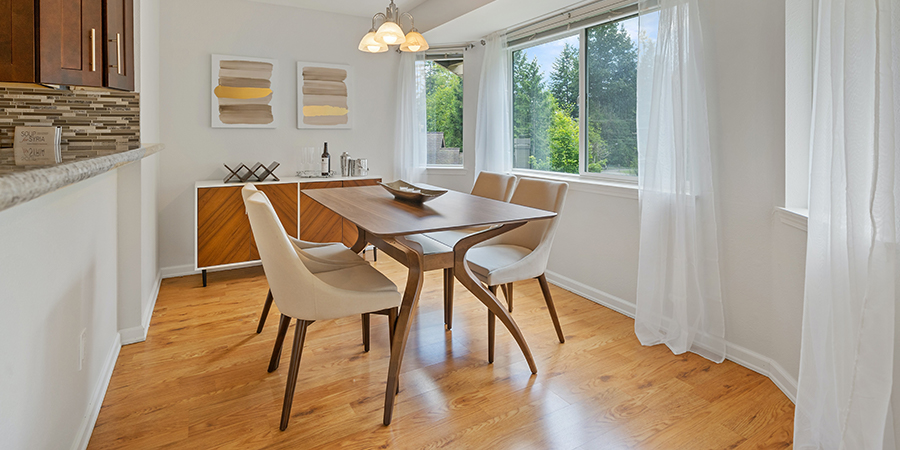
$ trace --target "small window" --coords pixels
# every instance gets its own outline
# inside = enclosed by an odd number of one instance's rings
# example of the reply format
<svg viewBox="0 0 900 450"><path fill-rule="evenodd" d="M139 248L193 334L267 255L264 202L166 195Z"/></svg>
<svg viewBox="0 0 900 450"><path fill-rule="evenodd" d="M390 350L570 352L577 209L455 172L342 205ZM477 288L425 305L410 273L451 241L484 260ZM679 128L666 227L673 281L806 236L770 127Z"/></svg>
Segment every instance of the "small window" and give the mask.
<svg viewBox="0 0 900 450"><path fill-rule="evenodd" d="M638 17L632 17L620 21L610 22L587 28L585 33L586 39L587 130L586 161L585 172L636 176L638 167L637 136L636 121L638 42L633 37L638 29Z"/></svg>
<svg viewBox="0 0 900 450"><path fill-rule="evenodd" d="M512 52L513 100L513 168L572 173L579 173L579 35L574 35Z"/></svg>
<svg viewBox="0 0 900 450"><path fill-rule="evenodd" d="M427 129L427 166L463 166L463 58L455 58L429 59L425 61L425 80Z"/></svg>
<svg viewBox="0 0 900 450"><path fill-rule="evenodd" d="M637 132L637 88L638 44L643 39L650 44L650 37L639 38L639 20L636 14L618 19L586 25L573 35L571 31L563 31L561 37L550 36L536 44L513 45L511 54L512 66L513 168L595 176L599 174L623 181L635 181L638 169Z"/></svg>

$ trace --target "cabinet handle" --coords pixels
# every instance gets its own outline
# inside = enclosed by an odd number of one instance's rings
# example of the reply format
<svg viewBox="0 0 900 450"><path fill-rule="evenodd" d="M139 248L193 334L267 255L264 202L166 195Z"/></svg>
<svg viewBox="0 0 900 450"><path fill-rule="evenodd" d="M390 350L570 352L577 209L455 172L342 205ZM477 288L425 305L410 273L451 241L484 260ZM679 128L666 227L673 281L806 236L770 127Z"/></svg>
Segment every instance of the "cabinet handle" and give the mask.
<svg viewBox="0 0 900 450"><path fill-rule="evenodd" d="M122 76L123 72L122 61L121 36L120 33L116 33L116 39L115 37L117 60L117 65L109 65L109 68L113 68L117 69L117 73ZM109 38L108 42L113 42L113 40Z"/></svg>
<svg viewBox="0 0 900 450"><path fill-rule="evenodd" d="M92 28L90 33L91 45L91 63L90 67L92 72L96 71L96 29Z"/></svg>

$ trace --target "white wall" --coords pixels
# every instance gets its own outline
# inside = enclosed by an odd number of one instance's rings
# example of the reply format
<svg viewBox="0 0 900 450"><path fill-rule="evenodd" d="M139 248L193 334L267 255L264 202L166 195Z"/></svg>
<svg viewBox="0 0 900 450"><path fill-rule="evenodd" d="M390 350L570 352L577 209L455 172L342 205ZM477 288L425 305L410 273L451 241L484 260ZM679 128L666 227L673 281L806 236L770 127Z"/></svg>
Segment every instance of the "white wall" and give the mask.
<svg viewBox="0 0 900 450"><path fill-rule="evenodd" d="M297 169L295 157L299 148L320 145L327 140L333 160L345 150L355 157L368 158L371 175L392 179L393 144L397 63L400 57L396 53L368 54L357 50L359 39L371 26L370 19L236 0L160 0L160 111L160 139L167 146L160 158L160 246L159 259L165 275L189 273L193 270L194 222L194 183L199 180L222 179L226 172L222 164L281 162L276 175L293 176ZM275 129L214 129L210 127L210 54L264 57L278 60L278 68L274 76L279 104L274 112L279 126ZM296 108L296 61L350 64L354 72L356 95L356 118L352 130L298 130Z"/></svg>
<svg viewBox="0 0 900 450"><path fill-rule="evenodd" d="M97 410L118 350L117 317L117 171L112 171L0 212L0 293L0 404L0 448L17 449L69 448L82 441L92 411ZM79 344L82 330L86 330L85 365L79 371Z"/></svg>
<svg viewBox="0 0 900 450"><path fill-rule="evenodd" d="M798 374L806 233L783 223L775 214L776 206L783 206L784 188L785 116L785 33L784 0L707 0L702 3L712 27L705 30L711 51L709 64L717 76L711 80L711 128L719 208L720 256L729 358L770 376L789 396L793 395ZM633 314L636 291L639 221L636 191L617 188L604 189L572 183L547 271L551 281L623 312ZM429 183L464 190L471 186L471 179L430 175ZM466 83L478 76L477 65L466 61ZM474 111L466 107L465 127L474 127ZM469 183L460 188L458 179Z"/></svg>
<svg viewBox="0 0 900 450"><path fill-rule="evenodd" d="M135 13L135 54L136 90L141 93L140 103L141 107L141 140L145 143L160 143L159 126L159 61L160 57L159 48L159 0L137 0L134 5Z"/></svg>

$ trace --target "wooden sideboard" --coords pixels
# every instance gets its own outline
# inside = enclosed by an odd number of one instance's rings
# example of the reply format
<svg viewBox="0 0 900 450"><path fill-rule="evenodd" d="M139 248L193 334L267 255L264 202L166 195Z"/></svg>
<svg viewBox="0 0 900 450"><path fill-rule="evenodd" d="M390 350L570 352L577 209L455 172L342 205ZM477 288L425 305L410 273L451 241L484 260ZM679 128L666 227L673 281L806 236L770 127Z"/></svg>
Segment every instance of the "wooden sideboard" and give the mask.
<svg viewBox="0 0 900 450"><path fill-rule="evenodd" d="M217 181L205 181L195 183L195 269L202 271L203 285L207 286L207 270L242 266L260 260L245 211L241 191L243 183L224 183ZM342 242L349 246L356 241L357 234L356 227L302 193L303 190L312 189L376 185L381 178L343 178L312 181L312 179L284 178L279 182L270 181L253 184L267 195L288 235L315 242Z"/></svg>

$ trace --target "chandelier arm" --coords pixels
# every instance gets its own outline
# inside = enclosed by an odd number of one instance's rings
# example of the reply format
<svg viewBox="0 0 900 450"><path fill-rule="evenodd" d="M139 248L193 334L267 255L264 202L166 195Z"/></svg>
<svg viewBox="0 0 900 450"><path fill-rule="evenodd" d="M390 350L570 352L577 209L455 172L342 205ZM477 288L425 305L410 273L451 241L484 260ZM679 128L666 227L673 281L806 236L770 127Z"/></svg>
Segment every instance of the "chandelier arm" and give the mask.
<svg viewBox="0 0 900 450"><path fill-rule="evenodd" d="M380 12L373 15L372 20L372 28L378 29L375 25L376 21L379 17L380 16L383 24L386 20L386 15Z"/></svg>
<svg viewBox="0 0 900 450"><path fill-rule="evenodd" d="M400 23L400 21L404 15L405 16L409 18L410 23L411 27L410 29L411 31L415 29L413 16L408 12L403 12L398 19L398 25L402 25Z"/></svg>

